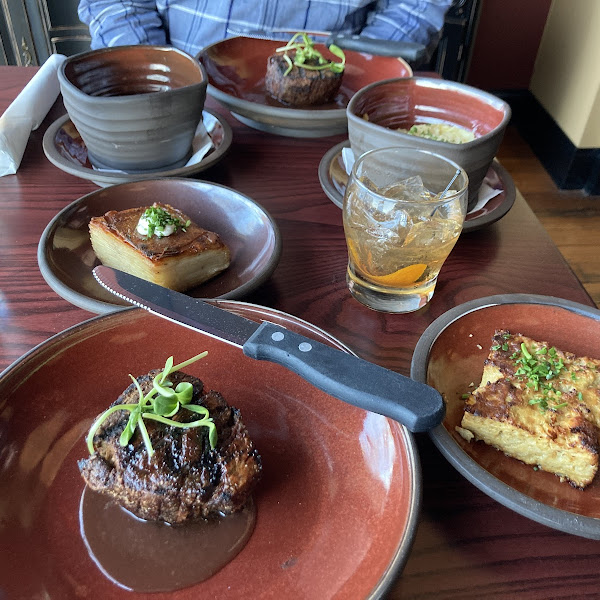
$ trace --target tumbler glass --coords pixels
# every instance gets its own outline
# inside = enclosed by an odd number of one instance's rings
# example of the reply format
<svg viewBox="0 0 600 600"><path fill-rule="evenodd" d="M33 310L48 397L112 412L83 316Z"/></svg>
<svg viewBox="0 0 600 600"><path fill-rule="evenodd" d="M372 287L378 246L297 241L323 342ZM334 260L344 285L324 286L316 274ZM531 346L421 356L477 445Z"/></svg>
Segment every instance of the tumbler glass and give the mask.
<svg viewBox="0 0 600 600"><path fill-rule="evenodd" d="M345 193L343 211L343 219L349 257L347 275L347 281L351 294L362 303L373 309L386 312L403 313L414 311L422 307L432 298L440 270L462 231L467 205L468 177L463 169L455 163L437 154L408 147L391 147L368 151L356 160Z"/></svg>

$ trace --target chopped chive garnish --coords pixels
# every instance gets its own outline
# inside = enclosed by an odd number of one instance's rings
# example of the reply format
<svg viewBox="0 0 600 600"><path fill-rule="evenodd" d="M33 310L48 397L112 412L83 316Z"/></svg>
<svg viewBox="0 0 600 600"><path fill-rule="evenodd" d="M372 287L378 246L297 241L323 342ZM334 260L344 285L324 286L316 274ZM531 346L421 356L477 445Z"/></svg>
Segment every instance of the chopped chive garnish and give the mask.
<svg viewBox="0 0 600 600"><path fill-rule="evenodd" d="M555 348L541 347L537 349L528 349L525 343L520 343L520 349L511 356L516 365L515 376L524 380L525 387L543 395L528 400L530 405L537 405L543 411L549 409L556 410L567 406L567 402L553 403L553 399L560 399L562 392L554 387L550 381L558 377L565 367L562 358L557 358L557 352Z"/></svg>
<svg viewBox="0 0 600 600"><path fill-rule="evenodd" d="M146 237L149 239L156 234L158 238L163 236L166 228L170 225L175 231L180 228L183 232L192 223L188 219L185 223L173 216L167 211L161 207L153 206L146 209L139 220L145 222L147 229Z"/></svg>
<svg viewBox="0 0 600 600"><path fill-rule="evenodd" d="M531 360L533 358L527 349L525 344L523 343L521 343L520 347L522 353L527 360Z"/></svg>

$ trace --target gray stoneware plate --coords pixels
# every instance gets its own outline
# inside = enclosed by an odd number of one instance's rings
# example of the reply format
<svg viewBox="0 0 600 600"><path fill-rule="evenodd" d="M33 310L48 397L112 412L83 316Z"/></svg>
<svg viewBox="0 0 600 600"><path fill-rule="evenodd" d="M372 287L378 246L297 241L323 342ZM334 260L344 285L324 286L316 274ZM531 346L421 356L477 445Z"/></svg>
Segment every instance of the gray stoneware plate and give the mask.
<svg viewBox="0 0 600 600"><path fill-rule="evenodd" d="M144 179L152 179L164 177L185 177L197 174L209 168L224 158L232 143L232 129L222 116L205 109L203 113L203 118L206 123L210 123L212 128L210 135L213 145L213 149L199 161L179 168L141 173L134 173L103 171L94 169L88 160L87 149L79 133L71 121L68 115L64 115L55 121L47 130L43 139L43 149L49 161L61 170L78 177L89 180L101 187L126 182Z"/></svg>
<svg viewBox="0 0 600 600"><path fill-rule="evenodd" d="M214 278L187 292L191 296L209 298L239 298L251 292L264 282L276 268L281 253L281 240L277 225L267 211L250 198L228 187L203 181L173 178L163 178L124 183L94 191L71 203L55 216L43 232L38 247L38 264L45 280L55 292L74 305L94 313L110 312L130 305L104 289L93 277L92 270L99 262L93 251L89 237L88 225L91 217L100 216L109 211L150 205L154 198L178 208L200 226L218 234L231 251L231 263L228 269Z"/></svg>
<svg viewBox="0 0 600 600"><path fill-rule="evenodd" d="M487 201L485 205L467 215L463 228L463 232L474 231L498 221L512 208L516 197L516 191L513 179L510 175L498 161L494 160L485 180L493 189L502 189L501 193ZM333 203L342 209L344 194L348 176L346 172L342 158L342 149L350 147L350 142L346 140L329 149L321 160L318 171L319 179L324 192Z"/></svg>
<svg viewBox="0 0 600 600"><path fill-rule="evenodd" d="M479 441L466 442L455 429L460 423L464 409L464 401L461 397L480 383L485 359L489 353L494 329L506 329L514 333L521 333L539 341L546 341L557 348L600 360L600 310L559 298L538 295L508 294L487 297L467 302L448 311L431 324L422 335L414 351L411 368L411 378L431 385L443 394L447 409L446 417L442 424L430 432L433 442L452 465L471 482L495 500L524 516L555 529L592 539L600 539L600 475L584 490L576 489L553 474L537 470Z"/></svg>
<svg viewBox="0 0 600 600"><path fill-rule="evenodd" d="M405 566L416 532L422 489L420 464L413 436L399 423L332 398L280 365L247 358L238 348L139 309L133 308L93 318L57 334L36 347L0 374L0 395L3 405L0 493L2 508L0 588L3 598L196 600L202 598L237 600L242 598L375 600L383 597ZM76 463L87 454L84 438L91 422L130 382L128 373L138 375L163 365L168 355L180 361L206 349L209 355L185 369L242 411L245 424L263 460L263 476L253 496L257 514L256 525L246 546L222 569L200 584L174 591L141 594L119 587L103 574L86 549L79 527L79 506L84 485ZM254 321L267 320L344 351L348 348L327 333L306 322L276 310L240 302L218 300L216 305ZM123 543L132 545L131 569L146 569L144 550L123 530Z"/></svg>

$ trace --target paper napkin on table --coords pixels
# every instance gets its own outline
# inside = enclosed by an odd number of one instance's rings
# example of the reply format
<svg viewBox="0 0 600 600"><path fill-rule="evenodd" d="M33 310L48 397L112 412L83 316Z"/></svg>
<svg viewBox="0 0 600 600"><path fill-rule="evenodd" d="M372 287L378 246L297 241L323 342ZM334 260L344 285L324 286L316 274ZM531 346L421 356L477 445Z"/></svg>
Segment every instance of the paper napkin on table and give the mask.
<svg viewBox="0 0 600 600"><path fill-rule="evenodd" d="M467 213L470 214L476 212L485 206L487 202L502 192L502 189L496 189L490 186L485 179L484 179L479 190L477 204ZM342 159L347 173L350 174L355 160L355 156L350 148L342 148Z"/></svg>
<svg viewBox="0 0 600 600"><path fill-rule="evenodd" d="M31 131L37 129L56 100L60 91L57 73L58 68L67 57L61 54L53 54L49 58L6 110L0 118L0 176L16 173L21 161Z"/></svg>

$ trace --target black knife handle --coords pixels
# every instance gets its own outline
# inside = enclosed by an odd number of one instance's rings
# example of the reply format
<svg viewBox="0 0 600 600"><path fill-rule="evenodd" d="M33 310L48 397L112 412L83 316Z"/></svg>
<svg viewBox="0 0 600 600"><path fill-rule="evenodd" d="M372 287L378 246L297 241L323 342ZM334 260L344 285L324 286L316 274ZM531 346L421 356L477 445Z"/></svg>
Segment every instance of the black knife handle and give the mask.
<svg viewBox="0 0 600 600"><path fill-rule="evenodd" d="M417 432L427 431L441 423L445 413L445 407L440 394L433 388L392 371L310 339L268 322L263 322L245 343L243 349L245 355L258 360L265 360L279 364L296 373L319 389L339 399L363 409L387 416L406 426L410 431Z"/></svg>
<svg viewBox="0 0 600 600"><path fill-rule="evenodd" d="M421 44L410 42L384 40L366 37L354 34L332 33L327 41L327 45L334 44L341 48L381 56L386 56L401 57L410 62L418 62L424 58L426 54L426 47Z"/></svg>

